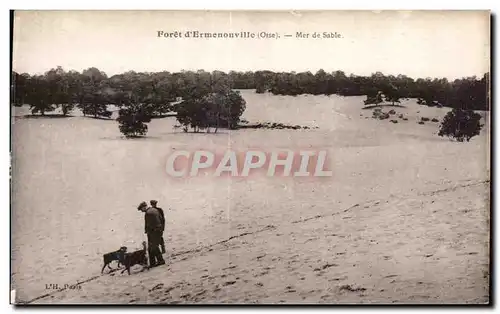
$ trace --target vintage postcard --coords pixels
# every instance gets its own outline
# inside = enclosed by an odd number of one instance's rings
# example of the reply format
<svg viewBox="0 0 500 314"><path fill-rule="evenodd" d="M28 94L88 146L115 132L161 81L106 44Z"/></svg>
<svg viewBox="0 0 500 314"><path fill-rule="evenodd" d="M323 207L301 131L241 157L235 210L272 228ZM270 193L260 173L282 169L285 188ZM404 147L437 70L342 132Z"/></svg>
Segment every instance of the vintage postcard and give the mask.
<svg viewBox="0 0 500 314"><path fill-rule="evenodd" d="M490 293L490 11L16 11L12 13L11 148L11 304L489 304Z"/></svg>

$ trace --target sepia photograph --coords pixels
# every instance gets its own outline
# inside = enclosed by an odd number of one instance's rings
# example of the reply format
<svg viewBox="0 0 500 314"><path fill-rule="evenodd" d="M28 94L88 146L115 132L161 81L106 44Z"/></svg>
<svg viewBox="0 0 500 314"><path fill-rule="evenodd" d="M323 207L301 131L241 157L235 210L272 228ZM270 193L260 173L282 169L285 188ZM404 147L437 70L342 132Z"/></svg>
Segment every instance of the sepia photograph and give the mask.
<svg viewBox="0 0 500 314"><path fill-rule="evenodd" d="M16 305L144 305L148 304L331 305L381 304L491 305L490 113L491 11L481 10L374 11L306 10L17 10L11 11L10 134L11 177L10 182L10 303Z"/></svg>

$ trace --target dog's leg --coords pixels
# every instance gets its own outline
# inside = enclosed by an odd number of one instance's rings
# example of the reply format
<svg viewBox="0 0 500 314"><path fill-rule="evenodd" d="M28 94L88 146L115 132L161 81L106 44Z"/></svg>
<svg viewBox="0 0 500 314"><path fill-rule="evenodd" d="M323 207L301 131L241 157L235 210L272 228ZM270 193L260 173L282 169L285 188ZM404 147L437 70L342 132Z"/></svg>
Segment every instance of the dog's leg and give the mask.
<svg viewBox="0 0 500 314"><path fill-rule="evenodd" d="M109 266L109 264L104 264L101 271L101 274L103 274L103 272L106 266Z"/></svg>

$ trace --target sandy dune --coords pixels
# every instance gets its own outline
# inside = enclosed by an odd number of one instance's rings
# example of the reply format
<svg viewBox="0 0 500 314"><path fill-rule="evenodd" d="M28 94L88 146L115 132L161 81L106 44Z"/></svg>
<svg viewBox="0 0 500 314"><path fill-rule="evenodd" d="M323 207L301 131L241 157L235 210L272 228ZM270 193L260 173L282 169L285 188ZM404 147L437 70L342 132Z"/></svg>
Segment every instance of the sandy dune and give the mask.
<svg viewBox="0 0 500 314"><path fill-rule="evenodd" d="M315 96L282 97L243 91L248 107L243 117L251 122L271 121L320 127L312 130L257 130L223 131L218 134L186 134L173 131L174 118L158 119L149 124L148 139L122 140L116 122L81 117L36 119L13 118L12 279L18 302L49 303L360 303L484 303L489 301L489 161L488 128L469 143L456 143L437 136L438 123L416 124L420 117L441 118L450 109L419 106L412 100L403 102L404 108L395 108L398 114L402 113L409 118L396 124L371 119L372 110L362 110L363 97ZM250 146L271 150L280 147L296 149L311 147L328 150L334 176L330 178L271 178L256 176L249 179L200 177L187 179L169 178L164 169L167 154L173 149L247 150ZM136 266L131 276L114 273L100 276L102 254L125 245L137 249L144 238L142 215L134 208L141 200L158 199L161 207L167 209L167 265L143 272ZM83 281L77 289L47 290L46 284L70 285ZM16 108L16 115L22 115L26 108Z"/></svg>

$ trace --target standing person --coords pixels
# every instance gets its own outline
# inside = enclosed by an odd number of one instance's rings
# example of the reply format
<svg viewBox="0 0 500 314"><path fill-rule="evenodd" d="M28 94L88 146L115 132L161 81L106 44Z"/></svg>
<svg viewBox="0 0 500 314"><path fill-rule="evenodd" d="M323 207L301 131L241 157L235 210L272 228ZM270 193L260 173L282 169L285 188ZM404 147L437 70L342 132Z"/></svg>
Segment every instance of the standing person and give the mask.
<svg viewBox="0 0 500 314"><path fill-rule="evenodd" d="M150 203L150 205L154 208L156 208L159 212L162 225L160 243L161 248L161 252L162 254L166 253L164 238L163 236L165 228L165 219L164 212L162 208L157 207L157 203L159 203L155 200L151 200Z"/></svg>
<svg viewBox="0 0 500 314"><path fill-rule="evenodd" d="M137 209L145 213L145 233L147 234L148 242L148 252L150 263L150 267L153 267L166 264L165 263L159 248L161 242L162 228L162 219L160 213L157 208L149 207L145 206L141 204Z"/></svg>

